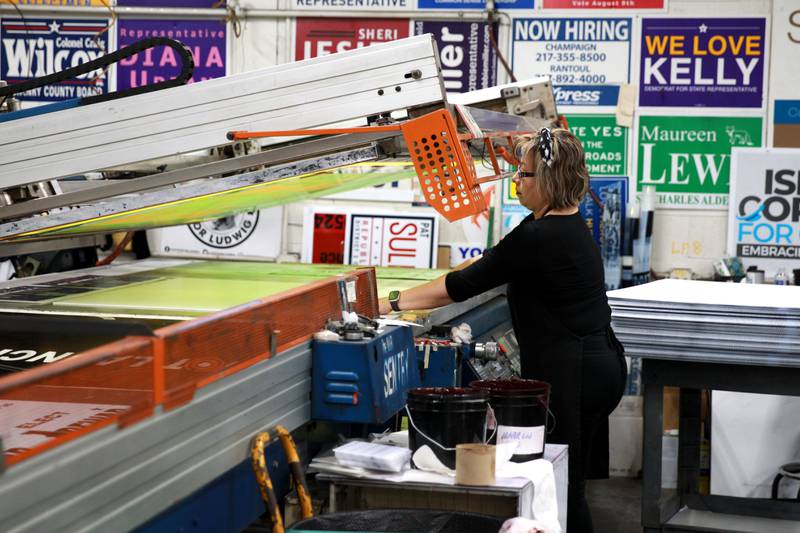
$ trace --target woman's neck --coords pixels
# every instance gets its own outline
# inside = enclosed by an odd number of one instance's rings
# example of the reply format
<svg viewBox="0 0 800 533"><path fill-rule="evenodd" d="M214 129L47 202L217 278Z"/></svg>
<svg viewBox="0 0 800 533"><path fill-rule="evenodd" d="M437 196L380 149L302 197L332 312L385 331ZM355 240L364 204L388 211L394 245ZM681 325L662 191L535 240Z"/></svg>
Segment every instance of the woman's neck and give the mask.
<svg viewBox="0 0 800 533"><path fill-rule="evenodd" d="M546 206L538 211L534 213L534 218L539 219L545 216L561 216L576 214L579 210L577 206L570 206L562 208L555 209L551 209Z"/></svg>

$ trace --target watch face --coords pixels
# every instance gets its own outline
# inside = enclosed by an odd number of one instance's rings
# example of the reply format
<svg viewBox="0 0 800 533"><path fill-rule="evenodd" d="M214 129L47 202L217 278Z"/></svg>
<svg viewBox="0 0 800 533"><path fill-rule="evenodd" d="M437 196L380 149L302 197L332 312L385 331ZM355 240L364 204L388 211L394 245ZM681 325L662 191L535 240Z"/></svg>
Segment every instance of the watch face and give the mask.
<svg viewBox="0 0 800 533"><path fill-rule="evenodd" d="M388 298L390 301L399 299L399 291L395 290L394 290L389 293Z"/></svg>

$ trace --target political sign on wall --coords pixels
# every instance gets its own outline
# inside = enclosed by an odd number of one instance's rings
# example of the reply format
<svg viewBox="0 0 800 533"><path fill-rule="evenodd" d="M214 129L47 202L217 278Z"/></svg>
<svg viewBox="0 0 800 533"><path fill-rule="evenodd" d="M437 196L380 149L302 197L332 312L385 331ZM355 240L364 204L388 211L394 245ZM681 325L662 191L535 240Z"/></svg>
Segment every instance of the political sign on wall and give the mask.
<svg viewBox="0 0 800 533"><path fill-rule="evenodd" d="M308 263L332 263L379 266L400 266L426 268L436 268L438 237L438 215L388 211L326 205L309 205L304 209L303 232L301 260Z"/></svg>
<svg viewBox="0 0 800 533"><path fill-rule="evenodd" d="M789 274L800 265L800 204L797 200L800 193L800 171L798 165L800 149L737 149L733 151L728 226L728 254L742 258L745 267L756 265L770 277L780 268L785 268Z"/></svg>
<svg viewBox="0 0 800 533"><path fill-rule="evenodd" d="M542 0L542 7L545 9L643 9L666 9L666 0Z"/></svg>
<svg viewBox="0 0 800 533"><path fill-rule="evenodd" d="M275 259L280 255L282 239L281 227L283 212L282 206L237 214L217 219L185 225L156 229L147 231L148 242L150 249L154 254L170 256L236 259Z"/></svg>
<svg viewBox="0 0 800 533"><path fill-rule="evenodd" d="M794 67L785 68L789 65L795 65L800 53L800 0L775 0L773 4L771 51L770 51L772 67L770 71L769 96L772 101L773 135L773 147L800 147L800 94L797 89L800 85L800 68Z"/></svg>
<svg viewBox="0 0 800 533"><path fill-rule="evenodd" d="M418 0L418 9L450 9L454 10L469 9L486 9L486 0ZM513 9L534 9L535 5L535 0L499 0L495 2L495 7L502 10Z"/></svg>
<svg viewBox="0 0 800 533"><path fill-rule="evenodd" d="M214 8L225 7L226 2L217 0L116 0L116 5L122 7L128 7L132 6L141 7L158 7L181 8Z"/></svg>
<svg viewBox="0 0 800 533"><path fill-rule="evenodd" d="M758 117L655 116L641 116L639 120L638 141L637 190L641 191L644 185L655 185L657 193L657 206L671 208L725 209L728 205L728 194L731 148L736 147L760 147L762 143L762 119Z"/></svg>
<svg viewBox="0 0 800 533"><path fill-rule="evenodd" d="M744 107L759 108L763 106L765 57L765 18L644 18L642 22L640 85L639 105L644 106L661 106Z"/></svg>
<svg viewBox="0 0 800 533"><path fill-rule="evenodd" d="M566 116L569 128L581 141L584 147L586 163L590 176L616 176L627 175L628 133L629 129L616 124L616 116L609 114L567 114Z"/></svg>
<svg viewBox="0 0 800 533"><path fill-rule="evenodd" d="M776 147L800 147L800 100L774 100L773 128L773 145Z"/></svg>
<svg viewBox="0 0 800 533"><path fill-rule="evenodd" d="M357 48L362 48L374 43L386 42L409 37L409 20L395 19L361 19L339 18L298 18L296 24L295 49L295 60L299 60L322 56Z"/></svg>
<svg viewBox="0 0 800 533"><path fill-rule="evenodd" d="M552 78L556 103L560 105L616 106L619 93L619 84L630 82L630 64L632 20L627 18L582 17L563 18L538 17L514 20L513 29L512 58L513 68L518 78L546 75Z"/></svg>
<svg viewBox="0 0 800 533"><path fill-rule="evenodd" d="M113 0L0 0L0 5L7 4L14 4L19 7L34 6L59 7L71 8L74 7L108 7L109 5L113 5Z"/></svg>
<svg viewBox="0 0 800 533"><path fill-rule="evenodd" d="M292 0L289 5L298 10L314 10L349 11L394 11L414 8L414 0Z"/></svg>
<svg viewBox="0 0 800 533"><path fill-rule="evenodd" d="M165 37L178 40L189 48L194 58L195 67L190 82L195 82L226 76L226 26L224 22L195 20L174 21L162 20L135 20L121 19L118 23L118 47L120 48L150 37ZM117 90L123 90L155 83L173 78L180 73L182 64L179 57L171 47L159 46L134 55L117 63Z"/></svg>
<svg viewBox="0 0 800 533"><path fill-rule="evenodd" d="M448 92L461 93L491 87L497 85L497 56L490 42L489 25L483 22L445 21L414 21L414 33L418 35L429 33L433 34L438 46L445 89ZM498 25L494 23L493 32L497 35Z"/></svg>
<svg viewBox="0 0 800 533"><path fill-rule="evenodd" d="M104 31L110 22L103 19L25 18L5 17L0 22L0 40L2 44L0 51L0 78L10 84L26 81L71 68L93 60L105 54L108 48L108 32ZM108 78L102 68L72 79L35 88L16 96L21 100L44 102L52 102L92 96L108 92Z"/></svg>
<svg viewBox="0 0 800 533"><path fill-rule="evenodd" d="M385 214L354 212L348 218L346 231L345 252L345 262L349 264L368 266L387 266L429 268L436 268L436 249L438 242L438 215L422 216L401 213L393 214Z"/></svg>
<svg viewBox="0 0 800 533"><path fill-rule="evenodd" d="M533 212L518 203L516 204L509 204L503 205L502 210L501 237L505 237L509 233L517 226L528 216Z"/></svg>

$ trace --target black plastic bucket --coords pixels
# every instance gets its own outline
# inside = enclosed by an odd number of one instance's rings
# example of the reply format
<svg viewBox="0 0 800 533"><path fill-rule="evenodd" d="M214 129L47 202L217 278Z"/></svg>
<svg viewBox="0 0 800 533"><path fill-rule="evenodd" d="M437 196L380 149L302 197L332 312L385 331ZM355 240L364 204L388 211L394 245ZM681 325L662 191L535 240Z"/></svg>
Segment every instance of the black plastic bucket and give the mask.
<svg viewBox="0 0 800 533"><path fill-rule="evenodd" d="M489 402L493 410L498 424L496 434L491 440L491 444L518 441L518 452L513 455L511 461L524 462L543 457L546 438L546 430L550 388L550 384L542 381L514 379L512 380L483 380L470 383L470 387L489 393Z"/></svg>
<svg viewBox="0 0 800 533"><path fill-rule="evenodd" d="M407 405L411 420L409 422L409 447L413 453L423 445L428 445L442 463L451 469L455 469L455 448L457 444L470 443L483 443L486 436L486 418L488 402L488 393L476 389L460 388L415 388L408 391Z"/></svg>
<svg viewBox="0 0 800 533"><path fill-rule="evenodd" d="M502 527L504 519L495 517L469 513L446 511L411 509L392 509L390 510L372 510L326 514L303 520L291 526L290 531L382 532L387 533L495 533Z"/></svg>

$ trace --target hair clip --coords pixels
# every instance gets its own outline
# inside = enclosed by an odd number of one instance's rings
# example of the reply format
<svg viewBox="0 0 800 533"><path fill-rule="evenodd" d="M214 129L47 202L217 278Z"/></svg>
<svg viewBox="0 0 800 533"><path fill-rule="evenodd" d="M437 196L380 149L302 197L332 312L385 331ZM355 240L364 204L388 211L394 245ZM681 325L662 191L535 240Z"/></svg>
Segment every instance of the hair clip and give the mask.
<svg viewBox="0 0 800 533"><path fill-rule="evenodd" d="M538 142L538 147L541 158L548 167L552 167L553 162L552 141L552 136L550 130L547 128L543 128L539 131Z"/></svg>

